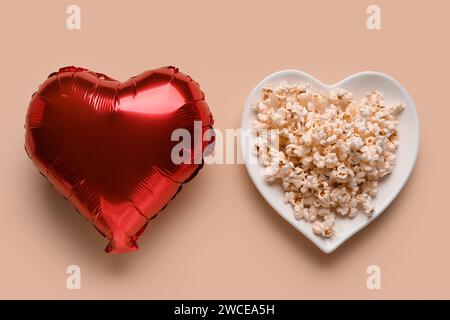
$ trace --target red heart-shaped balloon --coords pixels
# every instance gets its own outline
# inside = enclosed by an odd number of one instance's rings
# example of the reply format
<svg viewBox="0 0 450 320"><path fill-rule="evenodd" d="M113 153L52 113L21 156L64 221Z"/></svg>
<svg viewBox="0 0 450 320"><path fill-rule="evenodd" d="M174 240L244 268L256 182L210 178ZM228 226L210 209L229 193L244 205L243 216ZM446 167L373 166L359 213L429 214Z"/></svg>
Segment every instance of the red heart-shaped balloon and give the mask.
<svg viewBox="0 0 450 320"><path fill-rule="evenodd" d="M167 67L145 72L122 83L101 74L77 67L66 67L50 75L31 99L26 119L26 151L40 171L65 198L110 241L105 251L117 253L137 250L136 240L145 228L149 220L162 210L177 193L183 183L194 177L203 164L203 155L212 141L203 140L203 134L212 128L213 119L198 84L174 67ZM172 134L178 129L194 138L178 152L172 152L181 141L174 140Z"/></svg>

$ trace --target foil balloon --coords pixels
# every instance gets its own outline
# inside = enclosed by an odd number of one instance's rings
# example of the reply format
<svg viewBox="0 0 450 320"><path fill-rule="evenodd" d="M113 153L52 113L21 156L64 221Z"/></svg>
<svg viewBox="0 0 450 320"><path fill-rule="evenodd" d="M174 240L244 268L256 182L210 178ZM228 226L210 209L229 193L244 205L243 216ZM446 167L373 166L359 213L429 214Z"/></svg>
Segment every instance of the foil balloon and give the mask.
<svg viewBox="0 0 450 320"><path fill-rule="evenodd" d="M27 153L39 170L64 197L110 241L105 252L118 253L133 251L138 248L136 241L146 227L149 220L156 216L181 189L182 184L193 178L203 165L203 157L212 146L213 134L211 139L204 139L208 130L212 131L213 119L198 84L174 67L165 67L145 72L124 82L117 81L103 74L72 66L52 73L33 96L28 108L25 127L26 131L25 144Z"/></svg>

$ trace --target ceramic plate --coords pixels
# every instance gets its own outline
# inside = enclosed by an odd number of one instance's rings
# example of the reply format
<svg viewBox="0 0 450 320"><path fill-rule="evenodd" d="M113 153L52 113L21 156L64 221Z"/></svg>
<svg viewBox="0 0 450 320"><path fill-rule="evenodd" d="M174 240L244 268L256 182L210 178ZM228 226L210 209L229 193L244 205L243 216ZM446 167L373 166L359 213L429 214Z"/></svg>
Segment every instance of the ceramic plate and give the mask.
<svg viewBox="0 0 450 320"><path fill-rule="evenodd" d="M249 152L249 146L253 145L255 137L254 133L247 139L241 138L241 151L245 156L247 170L253 182L262 195L275 211L322 250L326 253L332 252L353 235L365 227L382 213L400 192L412 172L419 149L419 122L414 102L404 87L397 81L391 77L381 73L369 71L354 74L332 85L328 85L303 72L294 70L283 70L275 73L262 80L251 92L245 104L240 127L245 130L251 129L252 121L256 118L256 114L251 107L255 100L261 99L262 88L267 86L275 87L285 80L288 84L310 84L314 89L328 92L332 89L338 87L345 89L353 93L358 100L368 91L376 90L380 91L387 102L392 103L401 100L405 105L405 109L398 117L399 122L398 127L399 141L396 164L391 174L382 179L379 184L378 193L373 202L375 210L372 218L368 218L363 214L358 215L354 218L336 218L335 235L332 239L324 239L312 233L311 224L302 220L298 221L294 218L292 206L284 203L283 198L284 193L279 183L268 184L261 175L262 166L257 163L256 157Z"/></svg>

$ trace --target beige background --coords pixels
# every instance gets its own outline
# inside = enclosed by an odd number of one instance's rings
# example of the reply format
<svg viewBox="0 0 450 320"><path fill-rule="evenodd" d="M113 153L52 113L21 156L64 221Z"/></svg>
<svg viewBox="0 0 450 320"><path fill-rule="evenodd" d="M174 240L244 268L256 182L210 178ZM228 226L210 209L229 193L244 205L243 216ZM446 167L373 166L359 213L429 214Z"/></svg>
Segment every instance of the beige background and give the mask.
<svg viewBox="0 0 450 320"><path fill-rule="evenodd" d="M67 1L23 1L2 1L0 25L1 41L1 107L0 253L0 298L289 298L450 298L450 235L448 141L449 46L448 41L450 5L448 1L208 1L178 1L174 3L159 1L75 1L82 9L82 30L69 32L65 27ZM220 129L239 127L242 106L250 89L265 76L280 69L293 68L303 70L330 84L356 71L374 70L393 75L408 89L417 104L421 128L421 149L414 172L401 194L382 216L331 255L324 254L275 213L257 192L242 165L219 165L206 167L149 226L139 242L142 249L137 253L115 256L102 252L107 242L64 201L39 174L25 154L23 122L29 98L48 74L72 63L124 80L147 69L174 64L200 82ZM368 31L366 27L366 7L373 2L381 6L382 12L382 31ZM82 291L65 289L66 266L76 264L82 268ZM366 287L366 267L377 263L382 269L382 291L369 291Z"/></svg>

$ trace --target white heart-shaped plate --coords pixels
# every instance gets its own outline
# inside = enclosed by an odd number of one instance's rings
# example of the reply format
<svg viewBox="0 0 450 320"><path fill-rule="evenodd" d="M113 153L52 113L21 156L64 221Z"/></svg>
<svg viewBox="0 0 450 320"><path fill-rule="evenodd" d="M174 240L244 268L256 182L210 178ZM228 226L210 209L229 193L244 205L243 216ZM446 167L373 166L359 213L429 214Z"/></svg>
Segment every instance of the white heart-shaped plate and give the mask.
<svg viewBox="0 0 450 320"><path fill-rule="evenodd" d="M371 71L356 73L332 85L326 85L313 77L303 72L295 70L284 70L272 74L260 82L251 92L246 101L241 122L241 151L244 158L248 172L253 182L261 194L274 209L295 228L303 234L327 254L332 252L353 235L366 226L383 212L403 188L413 169L419 149L419 124L417 112L412 98L401 84L390 76L377 72ZM312 233L311 224L302 220L298 221L294 218L292 205L284 203L284 193L279 183L269 183L264 180L261 174L262 166L258 164L256 157L250 150L256 137L254 133L243 137L242 133L252 129L252 121L256 118L256 114L251 108L255 100L261 99L263 87L275 87L284 81L290 84L309 84L316 90L320 90L328 93L333 88L340 87L353 93L356 99L360 99L367 92L374 90L379 90L388 103L393 103L400 100L405 104L405 108L398 118L399 122L398 127L399 141L396 164L391 174L380 181L378 193L373 202L375 210L372 218L368 218L363 214L359 214L354 218L337 218L335 226L335 236L330 239L324 239Z"/></svg>

